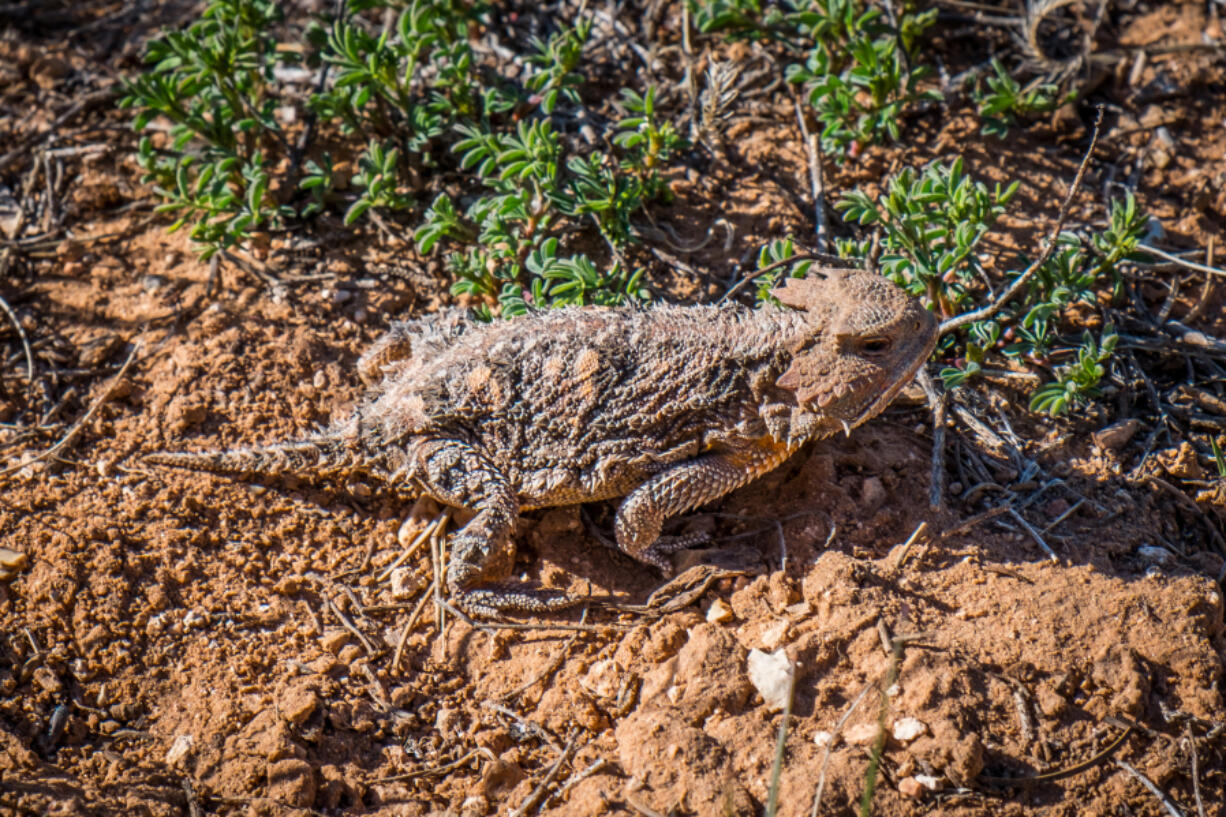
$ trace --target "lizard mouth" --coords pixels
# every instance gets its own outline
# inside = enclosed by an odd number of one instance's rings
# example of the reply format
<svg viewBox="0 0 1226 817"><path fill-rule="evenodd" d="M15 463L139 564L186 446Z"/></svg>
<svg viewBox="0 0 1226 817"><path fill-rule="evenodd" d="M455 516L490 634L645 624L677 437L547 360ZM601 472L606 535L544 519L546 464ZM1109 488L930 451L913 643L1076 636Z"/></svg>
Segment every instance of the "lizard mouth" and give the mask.
<svg viewBox="0 0 1226 817"><path fill-rule="evenodd" d="M875 400L873 401L848 424L851 428L855 428L875 416L887 407L904 387L912 381L920 369L931 355L936 346L937 338L934 333L933 337L919 352L903 376L899 378Z"/></svg>

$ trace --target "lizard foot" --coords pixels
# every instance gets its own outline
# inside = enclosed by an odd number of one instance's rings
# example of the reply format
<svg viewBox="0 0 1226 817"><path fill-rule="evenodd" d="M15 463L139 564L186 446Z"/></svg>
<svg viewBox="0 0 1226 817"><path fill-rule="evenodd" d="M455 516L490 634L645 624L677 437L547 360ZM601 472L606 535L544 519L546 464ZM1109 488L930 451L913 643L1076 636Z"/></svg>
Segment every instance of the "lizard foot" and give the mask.
<svg viewBox="0 0 1226 817"><path fill-rule="evenodd" d="M710 534L703 532L670 536L661 536L649 547L635 557L641 561L656 567L661 570L666 578L671 578L675 572L674 565L668 557L672 554L710 541Z"/></svg>

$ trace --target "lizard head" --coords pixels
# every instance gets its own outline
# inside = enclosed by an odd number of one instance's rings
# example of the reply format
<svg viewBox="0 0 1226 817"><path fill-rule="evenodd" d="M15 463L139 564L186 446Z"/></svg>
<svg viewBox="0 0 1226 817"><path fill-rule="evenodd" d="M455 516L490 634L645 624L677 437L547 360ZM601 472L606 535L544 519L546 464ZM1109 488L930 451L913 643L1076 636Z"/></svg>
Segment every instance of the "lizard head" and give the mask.
<svg viewBox="0 0 1226 817"><path fill-rule="evenodd" d="M776 380L777 385L793 392L800 407L817 415L828 425L849 430L879 413L913 377L932 352L938 336L938 321L921 303L879 274L866 271L824 268L803 278L793 278L771 292L785 305L805 312L813 331L796 340L788 351L792 354L791 366Z"/></svg>

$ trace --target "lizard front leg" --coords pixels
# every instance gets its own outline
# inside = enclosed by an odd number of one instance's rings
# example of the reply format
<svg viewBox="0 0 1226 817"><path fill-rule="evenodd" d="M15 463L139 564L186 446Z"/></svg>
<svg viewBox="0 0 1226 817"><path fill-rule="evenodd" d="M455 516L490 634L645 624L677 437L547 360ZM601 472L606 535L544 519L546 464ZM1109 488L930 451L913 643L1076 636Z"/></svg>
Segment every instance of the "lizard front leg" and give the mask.
<svg viewBox="0 0 1226 817"><path fill-rule="evenodd" d="M667 574L671 572L671 565L665 557L668 550L657 545L663 524L669 518L721 497L780 465L795 449L768 438L724 451L709 453L674 465L645 482L628 495L619 507L615 522L615 531L618 548L638 560L657 567Z"/></svg>
<svg viewBox="0 0 1226 817"><path fill-rule="evenodd" d="M511 587L486 587L489 583L504 580L511 574L514 564L515 548L512 536L519 509L516 493L504 474L486 457L467 443L454 440L432 440L421 443L417 450L417 476L427 494L445 504L472 509L476 515L452 537L446 576L448 590L463 609L474 615L492 617L503 611L538 613L555 611L573 606L582 600Z"/></svg>

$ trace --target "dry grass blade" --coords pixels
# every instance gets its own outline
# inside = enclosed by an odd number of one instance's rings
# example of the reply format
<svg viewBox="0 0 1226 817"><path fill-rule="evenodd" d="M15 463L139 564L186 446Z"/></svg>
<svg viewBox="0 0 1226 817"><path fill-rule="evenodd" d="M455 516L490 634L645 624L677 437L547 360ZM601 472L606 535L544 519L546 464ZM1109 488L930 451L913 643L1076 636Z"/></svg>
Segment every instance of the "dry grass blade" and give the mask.
<svg viewBox="0 0 1226 817"><path fill-rule="evenodd" d="M782 715L774 756L767 804L765 812L766 817L774 817L777 813L781 776L790 719L794 700L795 684L795 675L792 671L788 677L788 682L786 702Z"/></svg>
<svg viewBox="0 0 1226 817"><path fill-rule="evenodd" d="M1186 817L1183 813L1170 799L1163 791L1147 777L1125 761L1116 758L1115 765L1126 771L1135 778L1149 791L1156 797L1171 817Z"/></svg>
<svg viewBox="0 0 1226 817"><path fill-rule="evenodd" d="M817 817L824 790L831 753L842 729L846 722L875 684L871 681L865 684L831 731L829 739L826 745L811 813L813 817Z"/></svg>

